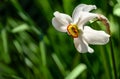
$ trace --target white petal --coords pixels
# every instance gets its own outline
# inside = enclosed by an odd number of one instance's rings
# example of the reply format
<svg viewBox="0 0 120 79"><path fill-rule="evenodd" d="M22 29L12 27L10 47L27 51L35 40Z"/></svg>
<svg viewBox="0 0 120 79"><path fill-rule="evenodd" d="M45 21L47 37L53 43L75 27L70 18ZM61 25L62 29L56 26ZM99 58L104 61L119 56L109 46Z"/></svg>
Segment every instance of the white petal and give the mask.
<svg viewBox="0 0 120 79"><path fill-rule="evenodd" d="M84 11L88 12L94 9L96 9L96 6L94 5L88 5L84 4L80 4L75 8L74 12L75 10L78 11Z"/></svg>
<svg viewBox="0 0 120 79"><path fill-rule="evenodd" d="M86 12L81 12L80 21L79 19L78 26L83 25L88 22L88 21L93 19L99 16L98 14Z"/></svg>
<svg viewBox="0 0 120 79"><path fill-rule="evenodd" d="M81 4L79 5L75 8L73 12L72 17L75 22L76 18L78 22L79 17L80 19L81 13L82 12L88 12L94 9L96 9L96 6L95 5L91 5Z"/></svg>
<svg viewBox="0 0 120 79"><path fill-rule="evenodd" d="M88 26L85 26L84 28L84 32L83 36L86 41L90 44L95 44L102 45L108 43L110 35L109 35L103 31L98 31L93 29Z"/></svg>
<svg viewBox="0 0 120 79"><path fill-rule="evenodd" d="M75 47L78 51L78 52L83 53L90 52L88 53L93 53L95 51L93 49L89 47L86 41L81 38L83 37L78 37L80 38L74 38L74 41Z"/></svg>
<svg viewBox="0 0 120 79"><path fill-rule="evenodd" d="M55 16L52 20L52 23L55 29L62 32L67 32L67 25L68 27L67 23L66 25L61 24L56 18Z"/></svg>
<svg viewBox="0 0 120 79"><path fill-rule="evenodd" d="M72 19L69 15L61 13L57 11L53 13L55 14L54 15L59 22L64 25L69 24L72 22Z"/></svg>

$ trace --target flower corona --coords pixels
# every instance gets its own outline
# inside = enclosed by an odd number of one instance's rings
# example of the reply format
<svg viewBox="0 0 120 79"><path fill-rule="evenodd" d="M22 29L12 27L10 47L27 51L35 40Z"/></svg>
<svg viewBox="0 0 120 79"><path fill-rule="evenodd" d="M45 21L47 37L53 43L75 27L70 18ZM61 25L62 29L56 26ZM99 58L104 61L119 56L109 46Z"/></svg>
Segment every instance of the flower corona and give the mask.
<svg viewBox="0 0 120 79"><path fill-rule="evenodd" d="M67 30L69 35L70 35L74 38L77 38L79 34L80 31L79 30L77 26L78 25L72 24L71 24L67 26Z"/></svg>

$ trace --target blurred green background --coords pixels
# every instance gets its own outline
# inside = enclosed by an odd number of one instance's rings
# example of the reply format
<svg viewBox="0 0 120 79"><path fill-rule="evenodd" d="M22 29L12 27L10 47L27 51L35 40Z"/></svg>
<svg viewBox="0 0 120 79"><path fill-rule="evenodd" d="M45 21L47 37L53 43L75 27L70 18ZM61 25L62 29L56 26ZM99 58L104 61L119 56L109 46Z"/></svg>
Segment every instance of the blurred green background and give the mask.
<svg viewBox="0 0 120 79"><path fill-rule="evenodd" d="M117 74L118 79L120 79L120 59L119 61L120 55L120 0L0 0L0 79L115 79L114 76L114 70ZM77 5L83 3L96 5L98 9L94 10L93 12L102 14L106 16L109 20L110 21L111 37L111 43L109 42L108 44L100 46L100 45L93 46L91 45L92 48L96 51L92 54L87 53L83 54L78 52L75 48L73 43L73 39L69 36L67 34L56 31L52 25L51 21L53 17L53 12L58 11L71 15L73 10ZM91 24L88 24L95 29L100 29L105 30L103 25L99 22L95 22ZM112 58L113 58L112 53L113 53L115 58L115 62L112 62ZM113 67L113 63L115 63L116 71L115 71Z"/></svg>

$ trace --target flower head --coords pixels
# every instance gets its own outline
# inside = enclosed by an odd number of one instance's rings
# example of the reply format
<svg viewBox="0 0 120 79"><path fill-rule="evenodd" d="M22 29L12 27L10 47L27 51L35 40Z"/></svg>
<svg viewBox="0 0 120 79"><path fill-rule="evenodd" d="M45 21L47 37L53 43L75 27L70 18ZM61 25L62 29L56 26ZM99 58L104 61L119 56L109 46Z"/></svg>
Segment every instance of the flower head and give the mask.
<svg viewBox="0 0 120 79"><path fill-rule="evenodd" d="M105 23L105 22L109 20L105 19L107 18L102 15L102 18L100 14L90 13L89 11L93 10L91 9L96 9L96 6L95 5L91 5L81 4L79 5L75 8L73 12L72 17L66 14L58 12L59 11L54 12L54 16L56 17L53 17L52 22L53 25L55 29L62 32L66 32L71 36L73 37L75 46L77 50L81 53L90 52L88 53L92 53L95 51L88 45L90 44L95 45L95 44L99 45L103 45L107 43L108 43L110 35L106 33L103 31L99 31L95 30L88 26L85 26L85 23L92 19L97 18L101 20Z"/></svg>

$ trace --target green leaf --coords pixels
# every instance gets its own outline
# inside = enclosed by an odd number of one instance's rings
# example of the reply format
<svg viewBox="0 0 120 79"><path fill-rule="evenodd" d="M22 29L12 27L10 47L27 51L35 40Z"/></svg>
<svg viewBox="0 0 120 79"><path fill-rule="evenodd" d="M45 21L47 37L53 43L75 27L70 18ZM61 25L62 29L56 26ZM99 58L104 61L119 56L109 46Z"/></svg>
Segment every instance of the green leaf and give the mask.
<svg viewBox="0 0 120 79"><path fill-rule="evenodd" d="M43 66L46 66L46 56L45 45L43 41L42 40L39 44L41 54L41 58Z"/></svg>
<svg viewBox="0 0 120 79"><path fill-rule="evenodd" d="M29 26L26 24L22 24L18 26L13 29L12 32L15 33L27 30L29 29Z"/></svg>
<svg viewBox="0 0 120 79"><path fill-rule="evenodd" d="M115 5L113 10L113 14L120 17L120 3Z"/></svg>
<svg viewBox="0 0 120 79"><path fill-rule="evenodd" d="M76 79L83 71L87 69L86 65L84 64L80 64L78 65L67 75L65 79Z"/></svg>
<svg viewBox="0 0 120 79"><path fill-rule="evenodd" d="M57 65L63 76L65 76L65 72L64 67L57 55L54 53L53 52L52 57L53 59Z"/></svg>
<svg viewBox="0 0 120 79"><path fill-rule="evenodd" d="M73 4L73 0L63 0L63 5L65 12L65 13L69 13L72 12Z"/></svg>
<svg viewBox="0 0 120 79"><path fill-rule="evenodd" d="M4 59L5 62L8 63L11 61L9 56L9 52L8 45L7 33L6 29L3 29L1 32L2 40L3 44L3 48L2 55Z"/></svg>

